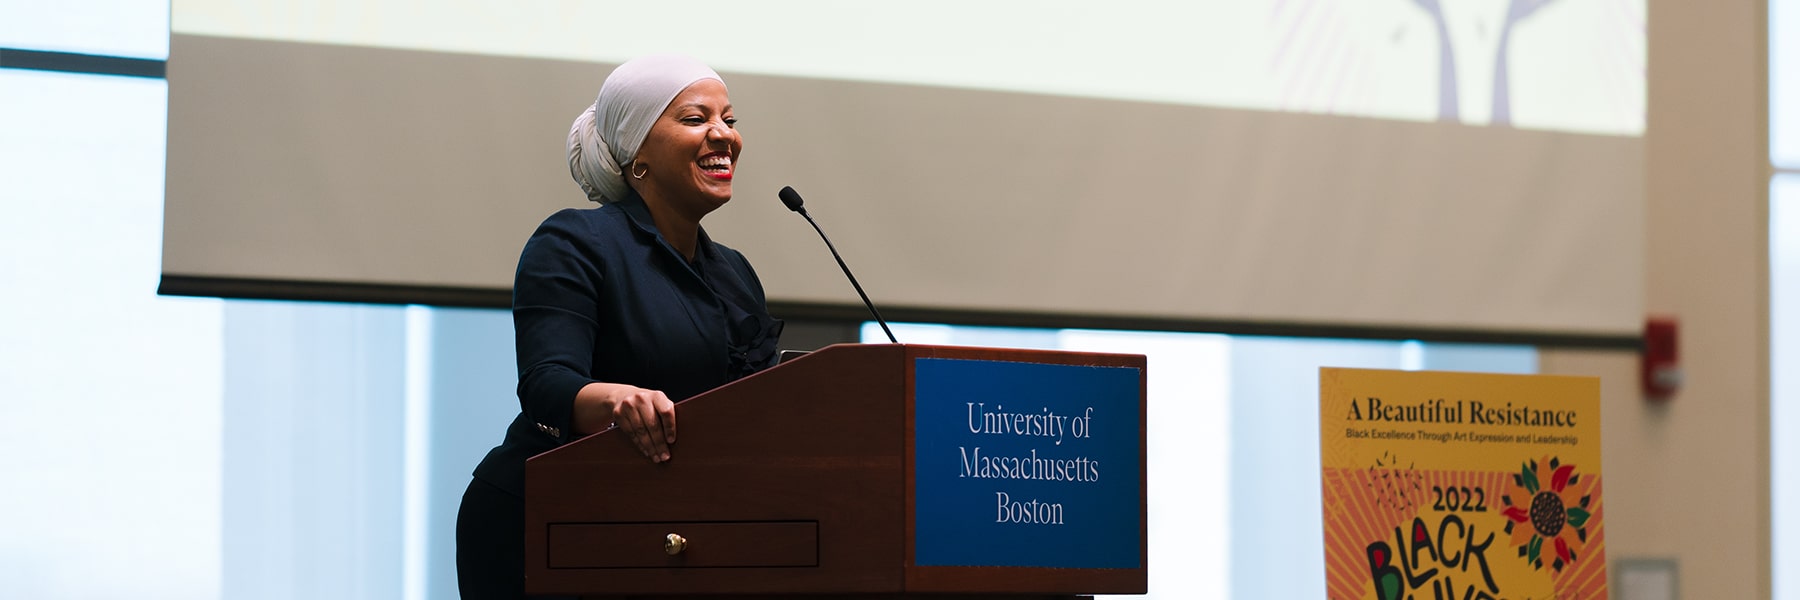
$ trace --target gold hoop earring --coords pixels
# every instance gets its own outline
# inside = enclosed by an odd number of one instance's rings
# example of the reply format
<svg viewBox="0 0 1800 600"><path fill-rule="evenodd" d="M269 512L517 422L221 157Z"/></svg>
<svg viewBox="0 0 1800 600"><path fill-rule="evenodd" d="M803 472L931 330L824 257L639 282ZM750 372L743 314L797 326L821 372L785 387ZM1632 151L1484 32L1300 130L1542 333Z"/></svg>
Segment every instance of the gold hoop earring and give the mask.
<svg viewBox="0 0 1800 600"><path fill-rule="evenodd" d="M648 171L647 165L640 173L637 168L639 165L634 161L632 164L631 175L634 179L641 180Z"/></svg>

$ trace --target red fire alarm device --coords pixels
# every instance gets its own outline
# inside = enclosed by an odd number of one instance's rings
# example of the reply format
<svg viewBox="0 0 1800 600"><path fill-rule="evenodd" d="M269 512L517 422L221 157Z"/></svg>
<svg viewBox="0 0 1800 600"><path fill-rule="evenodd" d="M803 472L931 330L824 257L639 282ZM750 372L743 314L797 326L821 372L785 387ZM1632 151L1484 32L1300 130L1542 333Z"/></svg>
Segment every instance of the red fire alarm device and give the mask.
<svg viewBox="0 0 1800 600"><path fill-rule="evenodd" d="M1644 334L1641 368L1642 387L1647 398L1662 401L1670 399L1679 389L1683 380L1678 351L1678 322L1673 316L1654 316L1647 319Z"/></svg>

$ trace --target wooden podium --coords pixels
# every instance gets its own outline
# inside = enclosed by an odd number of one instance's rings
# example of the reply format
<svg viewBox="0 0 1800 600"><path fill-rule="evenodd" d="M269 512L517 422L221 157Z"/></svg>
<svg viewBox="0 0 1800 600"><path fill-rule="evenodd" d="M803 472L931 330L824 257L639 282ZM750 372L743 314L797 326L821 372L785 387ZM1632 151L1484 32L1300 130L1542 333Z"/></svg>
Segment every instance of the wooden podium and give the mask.
<svg viewBox="0 0 1800 600"><path fill-rule="evenodd" d="M686 400L677 406L678 437L669 462L653 465L615 430L592 435L530 459L526 468L526 590L532 594L574 594L598 597L717 598L1065 598L1088 594L1140 594L1146 591L1144 356L935 346L833 345ZM1082 387L1092 376L1104 376L1099 388ZM1036 389L1023 398L1012 389Z"/></svg>

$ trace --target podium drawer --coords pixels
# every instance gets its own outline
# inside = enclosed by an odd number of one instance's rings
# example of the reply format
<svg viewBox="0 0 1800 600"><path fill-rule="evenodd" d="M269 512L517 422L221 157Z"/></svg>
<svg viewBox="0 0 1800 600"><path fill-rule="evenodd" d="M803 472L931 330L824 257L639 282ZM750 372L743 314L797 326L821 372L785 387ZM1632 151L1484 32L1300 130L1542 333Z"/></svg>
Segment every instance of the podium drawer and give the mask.
<svg viewBox="0 0 1800 600"><path fill-rule="evenodd" d="M550 569L755 567L816 567L818 563L818 527L816 521L783 521L779 522L671 522L649 523L550 523L547 532L547 562ZM671 554L668 541L670 533L679 536L685 543L678 553Z"/></svg>

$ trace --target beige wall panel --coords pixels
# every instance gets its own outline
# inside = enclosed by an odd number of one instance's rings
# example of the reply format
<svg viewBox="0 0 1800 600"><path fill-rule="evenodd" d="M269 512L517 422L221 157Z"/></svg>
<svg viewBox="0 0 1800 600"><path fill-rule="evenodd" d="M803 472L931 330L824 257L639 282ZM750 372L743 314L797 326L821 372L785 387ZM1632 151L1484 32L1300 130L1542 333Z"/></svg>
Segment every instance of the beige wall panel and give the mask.
<svg viewBox="0 0 1800 600"><path fill-rule="evenodd" d="M1765 66L1765 2L1753 0L1710 2L1652 0L1649 7L1649 108L1647 130L1647 302L1649 311L1680 318L1681 360L1688 381L1667 404L1645 401L1638 385L1637 356L1631 353L1546 351L1541 358L1544 372L1602 376L1610 559L1674 558L1679 566L1679 598L1771 598L1768 405L1767 170Z"/></svg>
<svg viewBox="0 0 1800 600"><path fill-rule="evenodd" d="M1617 335L1634 333L1642 310L1642 141L1632 138L727 73L747 143L735 201L706 222L715 237L749 254L774 300L851 304L856 299L807 225L781 208L774 194L783 184L796 186L879 302L895 306L1135 317ZM172 275L505 289L519 248L536 223L556 208L586 204L566 174L563 142L569 122L590 99L610 67L598 64L174 35L169 66L171 131L164 271Z"/></svg>

